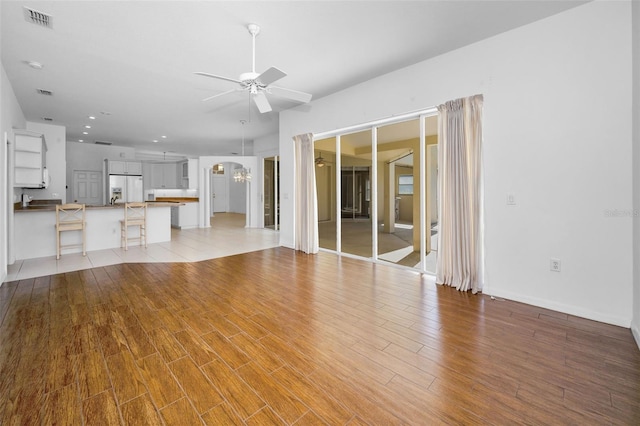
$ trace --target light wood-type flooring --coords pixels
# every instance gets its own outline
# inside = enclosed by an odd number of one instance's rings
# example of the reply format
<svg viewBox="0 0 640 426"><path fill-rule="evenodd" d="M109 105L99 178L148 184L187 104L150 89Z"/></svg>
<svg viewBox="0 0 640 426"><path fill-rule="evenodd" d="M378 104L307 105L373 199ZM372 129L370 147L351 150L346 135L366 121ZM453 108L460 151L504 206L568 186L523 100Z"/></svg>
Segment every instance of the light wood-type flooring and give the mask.
<svg viewBox="0 0 640 426"><path fill-rule="evenodd" d="M123 263L4 283L0 289L0 425L220 424L282 425L523 424L627 425L640 424L640 352L628 330L522 304L464 293L434 284L432 278L402 269L324 253L307 255L284 248L275 248L192 263Z"/></svg>

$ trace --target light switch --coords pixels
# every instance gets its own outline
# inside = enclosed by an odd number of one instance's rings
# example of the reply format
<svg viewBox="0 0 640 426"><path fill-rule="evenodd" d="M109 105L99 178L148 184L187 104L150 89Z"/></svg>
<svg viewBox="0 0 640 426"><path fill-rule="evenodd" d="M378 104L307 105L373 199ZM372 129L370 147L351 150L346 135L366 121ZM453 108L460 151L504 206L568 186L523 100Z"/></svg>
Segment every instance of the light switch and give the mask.
<svg viewBox="0 0 640 426"><path fill-rule="evenodd" d="M509 205L516 205L516 203L515 194L509 193L507 195L507 200L506 204Z"/></svg>

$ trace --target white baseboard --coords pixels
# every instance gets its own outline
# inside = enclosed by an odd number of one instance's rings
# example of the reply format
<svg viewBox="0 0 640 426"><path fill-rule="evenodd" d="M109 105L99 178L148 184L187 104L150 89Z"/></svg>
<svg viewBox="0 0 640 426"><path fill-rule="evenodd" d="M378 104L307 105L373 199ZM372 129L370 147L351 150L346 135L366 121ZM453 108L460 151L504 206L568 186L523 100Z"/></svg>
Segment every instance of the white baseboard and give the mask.
<svg viewBox="0 0 640 426"><path fill-rule="evenodd" d="M515 301L556 311L596 321L614 325L626 328L631 328L631 318L606 314L582 308L577 306L554 302L549 300L536 298L508 292L497 291L490 289L483 293L489 295ZM640 334L636 338L637 342Z"/></svg>
<svg viewBox="0 0 640 426"><path fill-rule="evenodd" d="M635 339L637 345L640 350L640 330L636 324L632 324L631 329L633 335Z"/></svg>
<svg viewBox="0 0 640 426"><path fill-rule="evenodd" d="M295 250L295 245L291 243L287 242L281 240L280 242L280 246L291 249Z"/></svg>

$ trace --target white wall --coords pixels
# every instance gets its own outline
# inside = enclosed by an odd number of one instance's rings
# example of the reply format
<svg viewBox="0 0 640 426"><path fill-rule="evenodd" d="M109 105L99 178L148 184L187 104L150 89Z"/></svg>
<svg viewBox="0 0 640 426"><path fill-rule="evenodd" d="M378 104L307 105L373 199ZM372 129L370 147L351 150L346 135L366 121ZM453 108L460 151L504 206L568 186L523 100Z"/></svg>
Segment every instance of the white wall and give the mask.
<svg viewBox="0 0 640 426"><path fill-rule="evenodd" d="M302 133L327 131L411 111L428 108L452 99L482 93L485 99L484 122L486 293L629 327L632 314L632 219L628 217L607 217L605 211L631 210L631 26L629 2L593 2L554 16L361 84L314 102L310 106L282 112L280 116L280 153L282 161L281 245L294 247L293 197L294 191L292 136ZM549 272L550 257L562 259L562 273ZM506 206L506 193L515 193L517 206Z"/></svg>
<svg viewBox="0 0 640 426"><path fill-rule="evenodd" d="M634 211L633 234L633 254L634 264L633 275L634 279L633 316L632 330L639 348L640 346L640 2L632 2L633 42L633 106L632 110L633 122L633 202Z"/></svg>
<svg viewBox="0 0 640 426"><path fill-rule="evenodd" d="M7 264L14 261L10 258L10 253L9 242L13 242L13 215L8 213L12 210L12 203L19 200L12 187L13 183L12 179L8 178L9 153L7 145L4 142L4 136L6 132L12 138L12 129L24 129L26 126L26 120L5 71L4 66L0 65L0 138L2 142L2 147L0 150L0 188L2 188L2 195L0 198L0 221L2 240L0 247L0 286L7 276Z"/></svg>
<svg viewBox="0 0 640 426"><path fill-rule="evenodd" d="M27 121L26 126L27 130L39 133L44 134L47 147L46 158L46 166L48 170L50 178L50 183L48 188L38 189L25 189L24 192L30 195L35 199L61 199L63 203L66 202L66 126L64 126L33 122Z"/></svg>
<svg viewBox="0 0 640 426"><path fill-rule="evenodd" d="M246 198L247 190L247 183L235 182L233 178L233 169L229 168L230 173L226 175L228 178L228 190L229 212L234 213L246 214L247 206ZM256 181L259 181L258 176L252 174ZM233 167L233 163L226 163ZM237 164L235 167L239 167ZM252 178L252 184L254 184Z"/></svg>

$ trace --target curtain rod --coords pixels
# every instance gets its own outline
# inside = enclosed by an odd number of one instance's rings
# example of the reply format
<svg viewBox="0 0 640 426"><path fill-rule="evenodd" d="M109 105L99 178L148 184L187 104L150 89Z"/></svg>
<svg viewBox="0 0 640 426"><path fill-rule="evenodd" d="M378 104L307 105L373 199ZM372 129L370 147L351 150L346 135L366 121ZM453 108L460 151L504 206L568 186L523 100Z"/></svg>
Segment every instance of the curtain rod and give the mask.
<svg viewBox="0 0 640 426"><path fill-rule="evenodd" d="M406 113L399 115L376 120L356 125L346 127L330 131L313 134L314 139L324 139L328 137L364 129L390 123L397 122L419 117L423 115L435 115L437 112L437 107L433 107L428 109Z"/></svg>

